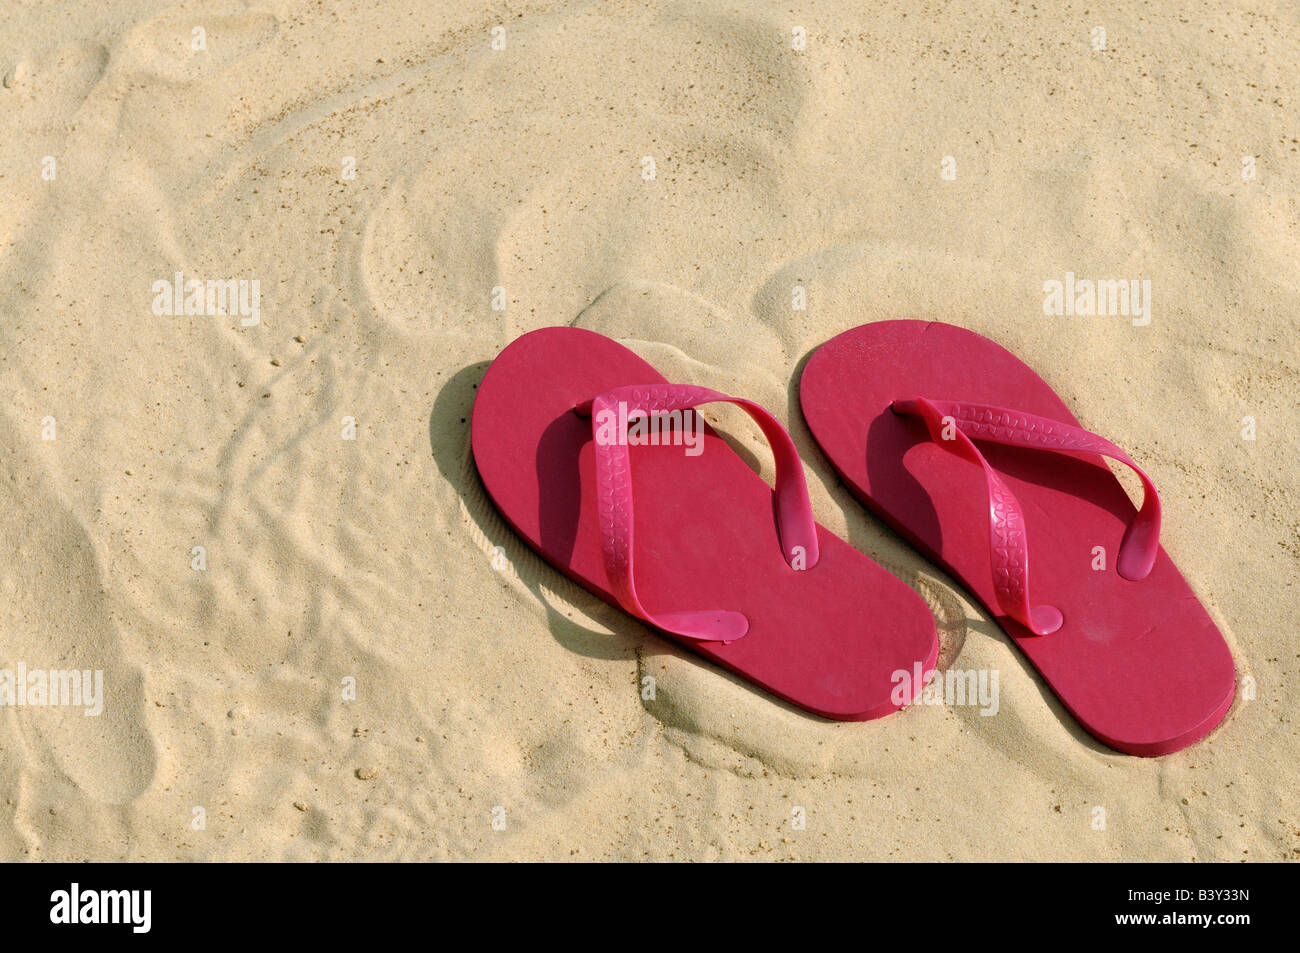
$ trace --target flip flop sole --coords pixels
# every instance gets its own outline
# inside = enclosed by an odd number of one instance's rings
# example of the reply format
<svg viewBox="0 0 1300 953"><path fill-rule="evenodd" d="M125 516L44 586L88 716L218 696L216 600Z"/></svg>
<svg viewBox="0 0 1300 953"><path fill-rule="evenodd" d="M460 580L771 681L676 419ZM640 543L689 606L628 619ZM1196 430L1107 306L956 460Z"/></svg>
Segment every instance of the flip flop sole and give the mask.
<svg viewBox="0 0 1300 953"><path fill-rule="evenodd" d="M1102 456L1079 453L1065 454L987 443L979 447L1019 500L1025 513L1032 595L1062 611L1065 625L1054 633L1038 637L998 610L990 560L985 480L978 466L935 445L920 422L891 412L891 401L917 396L1006 407L1078 425L1059 397L1033 370L998 344L965 329L937 322L898 320L870 324L845 332L823 345L809 358L800 381L800 407L816 440L853 493L920 551L961 582L998 621L1081 725L1106 745L1129 754L1152 756L1176 751L1205 736L1227 714L1235 692L1235 673L1230 651L1213 621L1162 548L1148 578L1129 582L1114 570L1115 555L1135 508Z"/></svg>
<svg viewBox="0 0 1300 953"><path fill-rule="evenodd" d="M632 446L631 469L635 508L634 558L637 590L651 613L718 607L742 612L749 618L749 633L730 644L673 640L802 709L836 720L866 720L899 709L896 673L932 669L937 655L936 623L922 600L907 585L819 525L820 562L804 572L790 568L781 552L770 486L754 473L711 428L705 427L699 455L688 455L684 446ZM512 342L490 366L476 394L471 429L473 458L489 496L515 531L557 569L605 601L619 604L607 587L597 522L592 422L575 414L574 406L621 385L668 383L648 363L615 341L582 329L562 327L533 331Z"/></svg>

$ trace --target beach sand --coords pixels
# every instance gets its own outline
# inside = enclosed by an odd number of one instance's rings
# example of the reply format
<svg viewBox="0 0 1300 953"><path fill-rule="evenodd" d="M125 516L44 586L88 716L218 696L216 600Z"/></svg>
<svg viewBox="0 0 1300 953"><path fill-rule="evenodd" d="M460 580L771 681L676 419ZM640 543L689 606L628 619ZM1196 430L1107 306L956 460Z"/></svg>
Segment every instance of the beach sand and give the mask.
<svg viewBox="0 0 1300 953"><path fill-rule="evenodd" d="M1191 10L1055 2L946 4L600 3L300 2L7 2L0 24L0 624L7 666L102 671L103 714L41 705L0 709L0 857L6 860L735 859L1279 860L1300 858L1297 428L1300 300L1300 15L1295 4L1203 2ZM485 496L470 458L468 418L486 364L521 332L568 324L614 336L672 378L756 399L786 421L803 455L817 518L919 590L938 616L942 665L1000 672L1000 710L921 704L872 723L834 724L803 713L710 666L563 579L510 532ZM942 319L991 336L1037 369L1086 425L1125 447L1162 489L1165 545L1230 642L1241 686L1230 714L1209 738L1175 755L1145 760L1109 751L1083 733L984 610L849 497L798 417L795 380L811 350L845 328L897 316ZM1149 325L1122 315L1045 315L1043 284L1077 277L1151 281ZM164 300L176 277L244 282L244 308L189 315ZM729 408L708 410L770 481L772 462L759 432Z"/></svg>

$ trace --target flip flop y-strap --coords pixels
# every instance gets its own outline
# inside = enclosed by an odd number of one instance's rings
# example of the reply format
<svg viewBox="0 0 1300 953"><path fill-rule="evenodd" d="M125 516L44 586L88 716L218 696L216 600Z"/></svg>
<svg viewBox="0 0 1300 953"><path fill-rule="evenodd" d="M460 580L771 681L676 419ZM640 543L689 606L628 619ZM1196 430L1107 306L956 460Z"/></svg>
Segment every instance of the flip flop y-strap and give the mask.
<svg viewBox="0 0 1300 953"><path fill-rule="evenodd" d="M776 419L755 403L698 386L664 384L617 387L575 407L580 416L591 416L593 426L598 522L604 565L612 592L626 611L672 634L694 640L732 642L747 634L749 623L743 612L728 610L694 610L651 614L639 601L634 582L633 557L633 504L628 443L628 423L636 418L669 413L711 402L729 402L742 407L759 426L773 449L776 467L775 494L779 537L785 559L796 570L811 569L818 561L818 538L800 458L788 433Z"/></svg>
<svg viewBox="0 0 1300 953"><path fill-rule="evenodd" d="M898 414L922 417L933 441L961 457L979 464L984 470L988 489L991 561L997 600L1002 611L1038 635L1047 635L1059 629L1064 619L1058 609L1048 604L1032 606L1028 595L1029 561L1024 515L1018 500L972 441L979 440L1029 448L1105 455L1128 466L1139 476L1144 490L1142 505L1127 526L1115 565L1120 576L1130 580L1141 580L1150 573L1159 549L1160 505L1158 494L1150 479L1120 448L1102 437L1071 425L1023 412L967 402L937 401L919 397L894 401L891 408Z"/></svg>

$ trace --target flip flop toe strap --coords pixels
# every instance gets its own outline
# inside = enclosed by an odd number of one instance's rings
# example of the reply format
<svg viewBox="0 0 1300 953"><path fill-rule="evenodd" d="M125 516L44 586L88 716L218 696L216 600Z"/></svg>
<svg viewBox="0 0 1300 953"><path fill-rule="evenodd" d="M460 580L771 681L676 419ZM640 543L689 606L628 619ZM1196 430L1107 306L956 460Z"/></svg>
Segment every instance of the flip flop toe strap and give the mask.
<svg viewBox="0 0 1300 953"><path fill-rule="evenodd" d="M1094 453L1110 457L1130 467L1140 478L1144 491L1142 505L1128 524L1120 547L1115 569L1125 579L1140 580L1149 575L1158 552L1161 511L1158 493L1149 478L1120 448L1100 436L1068 424L1024 412L965 402L941 401L917 398L893 401L892 408L897 414L920 417L926 424L932 440L949 451L983 467L988 491L991 560L996 594L1001 610L1040 636L1059 630L1063 620L1060 611L1051 605L1032 606L1028 594L1029 560L1023 511L1017 499L972 441L979 440L1042 450Z"/></svg>
<svg viewBox="0 0 1300 953"><path fill-rule="evenodd" d="M591 417L594 442L598 521L604 564L611 590L626 611L670 633L693 640L730 642L745 636L750 624L741 612L722 609L650 613L639 600L634 581L633 548L634 519L629 446L629 424L640 418L669 413L712 402L728 402L740 406L756 421L773 449L776 466L775 495L779 535L784 557L794 570L810 569L817 564L819 554L816 528L800 460L791 438L778 421L757 404L703 387L684 385L632 385L613 389L575 407L577 414Z"/></svg>

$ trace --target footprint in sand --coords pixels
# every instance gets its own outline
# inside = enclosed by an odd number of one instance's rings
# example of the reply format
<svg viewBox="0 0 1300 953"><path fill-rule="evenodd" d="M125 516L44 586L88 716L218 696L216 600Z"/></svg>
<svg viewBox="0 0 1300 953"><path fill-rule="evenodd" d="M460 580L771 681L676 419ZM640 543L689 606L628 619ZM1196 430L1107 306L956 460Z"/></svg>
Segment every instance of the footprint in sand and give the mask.
<svg viewBox="0 0 1300 953"><path fill-rule="evenodd" d="M72 114L105 72L109 58L107 48L97 43L79 43L59 46L36 55L20 54L8 63L0 58L4 107L21 109L27 103L39 103L41 109L49 113Z"/></svg>
<svg viewBox="0 0 1300 953"><path fill-rule="evenodd" d="M0 539L6 544L0 555L0 631L5 636L0 668L67 669L103 671L103 709L99 716L87 716L81 707L15 707L2 711L4 749L17 764L18 786L36 775L67 783L93 802L128 803L148 788L155 774L156 751L144 718L143 671L124 656L104 587L104 579L89 535L51 489L56 482L47 475L28 441L8 419L0 416L0 444L12 449L0 461L0 487L4 487L0 516Z"/></svg>

